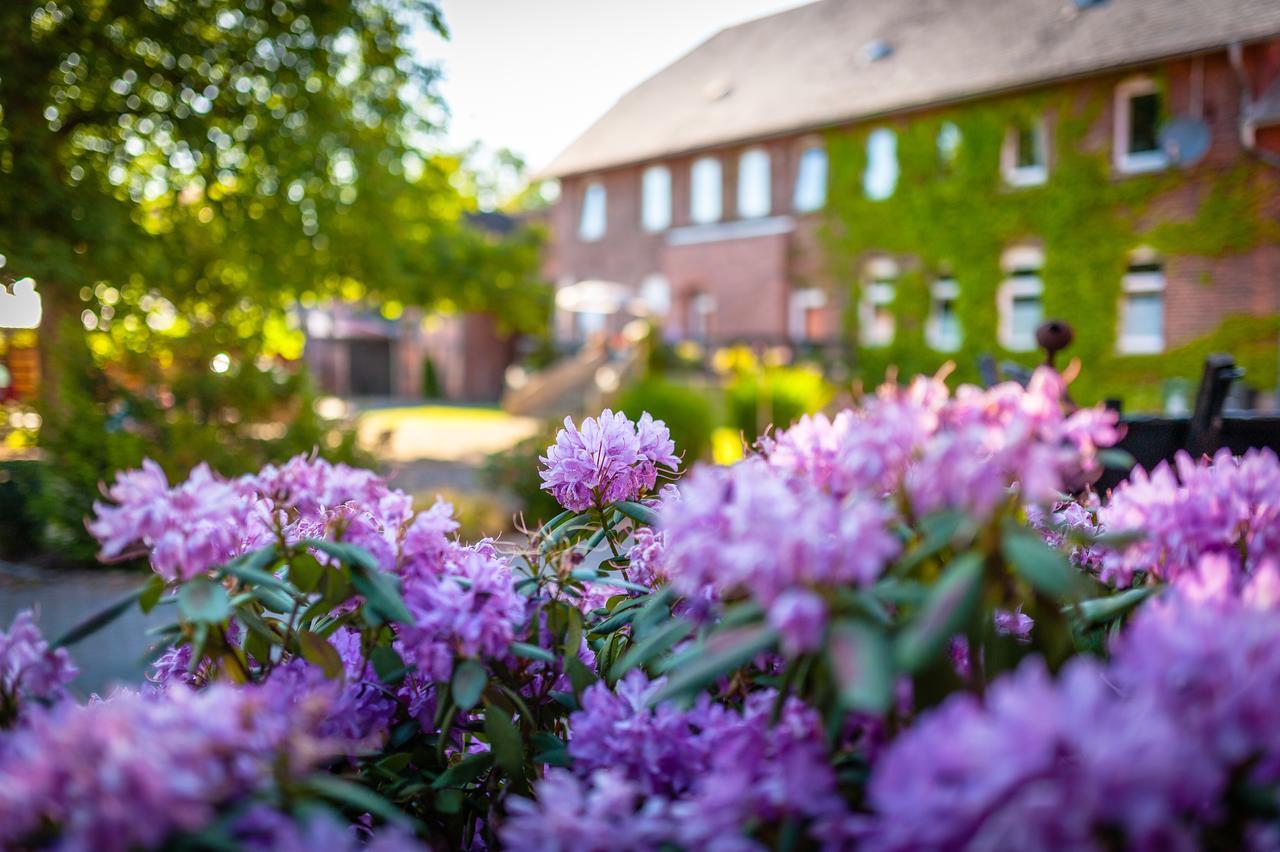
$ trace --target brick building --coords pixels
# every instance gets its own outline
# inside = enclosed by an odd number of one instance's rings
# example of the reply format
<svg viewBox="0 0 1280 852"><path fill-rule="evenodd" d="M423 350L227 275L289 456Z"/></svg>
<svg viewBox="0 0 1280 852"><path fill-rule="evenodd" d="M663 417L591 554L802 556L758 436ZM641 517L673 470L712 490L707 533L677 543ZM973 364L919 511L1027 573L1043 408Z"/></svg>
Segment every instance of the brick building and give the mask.
<svg viewBox="0 0 1280 852"><path fill-rule="evenodd" d="M907 254L864 252L850 262L832 262L832 231L858 231L866 220L832 220L840 195L875 200L920 191L933 180L898 158L901 136L930 121L940 159L984 156L999 192L1011 197L1069 191L1069 178L1054 174L1067 153L1057 149L1063 109L1036 104L1075 103L1089 118L1074 145L1097 156L1109 186L1148 181L1153 187L1134 228L1141 234L1206 214L1226 177L1246 169L1250 189L1248 234L1173 252L1135 241L1115 279L1113 354L1153 357L1220 329L1229 318L1280 315L1280 3L1266 0L824 0L724 30L626 94L544 171L561 182L561 197L551 214L550 274L561 294L558 305L591 304L590 290L623 294L597 310L560 310L556 322L560 339L571 342L635 314L657 315L670 335L712 341L852 341L865 350L892 346L910 324L898 307L905 275L916 272L928 308L914 332L929 349L945 353L980 334L995 351L1026 352L1046 309L1070 303L1071 293L1050 292L1054 248L1040 241L1032 218L1021 236L994 250L982 285L948 274L946 258L925 270ZM956 109L1007 108L1008 124L985 152L947 119ZM828 154L845 133L856 140L866 167L844 177Z"/></svg>

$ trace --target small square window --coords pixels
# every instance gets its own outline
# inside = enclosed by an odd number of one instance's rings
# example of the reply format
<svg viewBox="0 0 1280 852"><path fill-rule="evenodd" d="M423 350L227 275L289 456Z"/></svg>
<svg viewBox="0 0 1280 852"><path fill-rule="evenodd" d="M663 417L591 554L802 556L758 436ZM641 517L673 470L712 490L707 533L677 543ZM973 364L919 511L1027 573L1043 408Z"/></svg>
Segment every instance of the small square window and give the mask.
<svg viewBox="0 0 1280 852"><path fill-rule="evenodd" d="M586 186L584 190L581 205L579 229L579 237L584 241L597 241L606 233L606 191L604 185L598 181L593 181Z"/></svg>
<svg viewBox="0 0 1280 852"><path fill-rule="evenodd" d="M1031 186L1046 183L1048 171L1047 135L1043 119L1009 127L1002 152L1002 169L1005 180L1010 186Z"/></svg>
<svg viewBox="0 0 1280 852"><path fill-rule="evenodd" d="M1120 352L1128 354L1154 354L1164 351L1164 300L1165 280L1162 267L1158 262L1145 261L1132 264L1123 281L1123 292L1120 310L1120 335L1117 348Z"/></svg>
<svg viewBox="0 0 1280 852"><path fill-rule="evenodd" d="M1043 299L1043 284L1040 273L1043 263L1043 254L1038 248L1023 246L1009 249L1003 254L1002 265L1007 271L1007 277L998 290L997 297L999 317L999 342L1006 349L1012 351L1030 351L1036 348L1035 331L1044 320Z"/></svg>
<svg viewBox="0 0 1280 852"><path fill-rule="evenodd" d="M1115 103L1115 132L1114 136L1115 164L1118 171L1129 173L1143 172L1164 169L1168 164L1168 159L1160 145L1159 133L1163 112L1161 95L1153 80L1140 78L1123 82L1117 87Z"/></svg>
<svg viewBox="0 0 1280 852"><path fill-rule="evenodd" d="M962 333L956 306L959 291L956 282L948 277L934 282L930 292L931 300L930 311L926 324L926 341L933 350L944 352L952 352L958 350L962 343Z"/></svg>
<svg viewBox="0 0 1280 852"><path fill-rule="evenodd" d="M806 148L801 156L797 174L793 203L797 212L810 212L824 207L826 196L827 172L827 157L825 149L817 145Z"/></svg>
<svg viewBox="0 0 1280 852"><path fill-rule="evenodd" d="M893 342L897 323L892 308L896 295L896 267L891 260L886 259L873 265L870 281L864 285L859 307L859 316L862 346L871 348L887 346Z"/></svg>

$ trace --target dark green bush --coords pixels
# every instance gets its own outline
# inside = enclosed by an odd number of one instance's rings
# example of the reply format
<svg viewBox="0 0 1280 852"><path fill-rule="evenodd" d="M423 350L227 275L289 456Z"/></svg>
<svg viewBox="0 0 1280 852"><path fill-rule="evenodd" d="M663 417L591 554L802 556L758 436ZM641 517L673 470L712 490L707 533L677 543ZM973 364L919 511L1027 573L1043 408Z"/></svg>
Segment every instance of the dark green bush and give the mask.
<svg viewBox="0 0 1280 852"><path fill-rule="evenodd" d="M678 453L682 453L686 464L710 456L711 437L715 422L714 411L704 392L683 385L651 377L629 386L616 401L615 407L636 420L646 410L656 419L663 420L670 431Z"/></svg>
<svg viewBox="0 0 1280 852"><path fill-rule="evenodd" d="M729 384L726 391L726 407L730 426L750 439L761 434L767 426L784 429L795 422L801 415L821 410L832 399L832 391L818 370L805 367L771 367L741 371Z"/></svg>
<svg viewBox="0 0 1280 852"><path fill-rule="evenodd" d="M314 404L317 394L306 372L276 365L264 370L252 363L240 363L218 376L205 367L166 377L157 375L131 376L127 383L97 366L86 346L67 346L59 353L54 402L43 407L39 442L46 461L36 509L47 523L47 545L59 559L91 562L97 546L83 526L103 483L110 483L118 471L138 466L145 457L157 461L173 481L183 479L195 465L205 461L220 474L233 477L314 449L328 459L362 463L353 431L338 429L317 415Z"/></svg>
<svg viewBox="0 0 1280 852"><path fill-rule="evenodd" d="M40 510L41 473L40 462L32 460L17 460L0 463L0 559L15 560L26 558L39 553L43 546L45 525Z"/></svg>

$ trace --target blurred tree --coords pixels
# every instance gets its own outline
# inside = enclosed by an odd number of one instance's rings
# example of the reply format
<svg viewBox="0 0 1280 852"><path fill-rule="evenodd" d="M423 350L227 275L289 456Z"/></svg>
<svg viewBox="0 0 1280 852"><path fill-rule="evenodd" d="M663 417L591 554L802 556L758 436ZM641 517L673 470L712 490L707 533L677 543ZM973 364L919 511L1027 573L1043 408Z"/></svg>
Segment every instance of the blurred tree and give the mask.
<svg viewBox="0 0 1280 852"><path fill-rule="evenodd" d="M40 335L45 369L42 442L71 488L91 491L94 483L149 451L174 473L221 445L228 459L263 418L284 417L310 440L319 435L297 424L306 383L283 379L279 362L300 355L301 334L289 324L288 308L332 297L369 300L393 317L406 305L492 311L509 328L528 331L546 323L546 291L537 280L539 233L531 228L502 239L467 226L465 214L475 206L461 159L431 152L445 111L435 88L436 70L415 57L407 39L420 28L446 34L437 3L423 0L10 0L0 3L0 283L35 278L46 312ZM89 448L105 428L109 434L94 460Z"/></svg>

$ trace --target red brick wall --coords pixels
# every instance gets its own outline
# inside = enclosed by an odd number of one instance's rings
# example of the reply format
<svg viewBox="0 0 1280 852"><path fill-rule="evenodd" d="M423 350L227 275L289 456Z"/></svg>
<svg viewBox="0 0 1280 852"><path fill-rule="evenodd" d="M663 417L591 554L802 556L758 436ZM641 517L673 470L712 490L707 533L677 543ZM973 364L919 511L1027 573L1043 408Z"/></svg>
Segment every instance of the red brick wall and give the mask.
<svg viewBox="0 0 1280 852"><path fill-rule="evenodd" d="M559 282L601 278L636 288L651 273L666 274L672 288L672 328L681 328L689 294L707 291L717 296L718 314L712 330L718 339L787 335L787 287L826 286L830 293L824 325L834 335L845 294L830 283L817 233L817 216L795 216L791 234L668 246L666 234L648 234L640 226L641 178L643 164L563 179L561 198L551 215L552 241L548 268ZM1144 72L1166 81L1166 110L1179 116L1193 111L1198 91L1199 110L1213 134L1211 148L1201 163L1183 172L1184 181L1152 204L1148 223L1191 221L1209 189L1208 179L1233 169L1251 155L1243 148L1238 127L1241 96L1225 50L1199 58L1174 60L1141 69L1060 84L1076 90L1083 102L1101 99L1105 106L1083 143L1088 150L1111 151L1114 123L1114 88L1118 82ZM1171 346L1211 331L1228 315L1280 313L1280 246L1264 242L1247 251L1220 257L1171 257L1166 262L1166 340ZM761 143L770 154L772 174L772 216L791 216L796 169L807 136L798 134ZM607 232L598 242L584 243L576 236L583 189L592 180L602 180L607 192ZM1280 40L1245 48L1244 57L1255 95L1280 75ZM673 229L689 226L690 167L696 156L684 155L664 160L672 175ZM721 159L723 180L722 223L736 222L737 157L749 144L740 144L711 151ZM1271 187L1261 213L1280 223L1280 169L1263 170ZM1271 130L1260 134L1269 148Z"/></svg>

